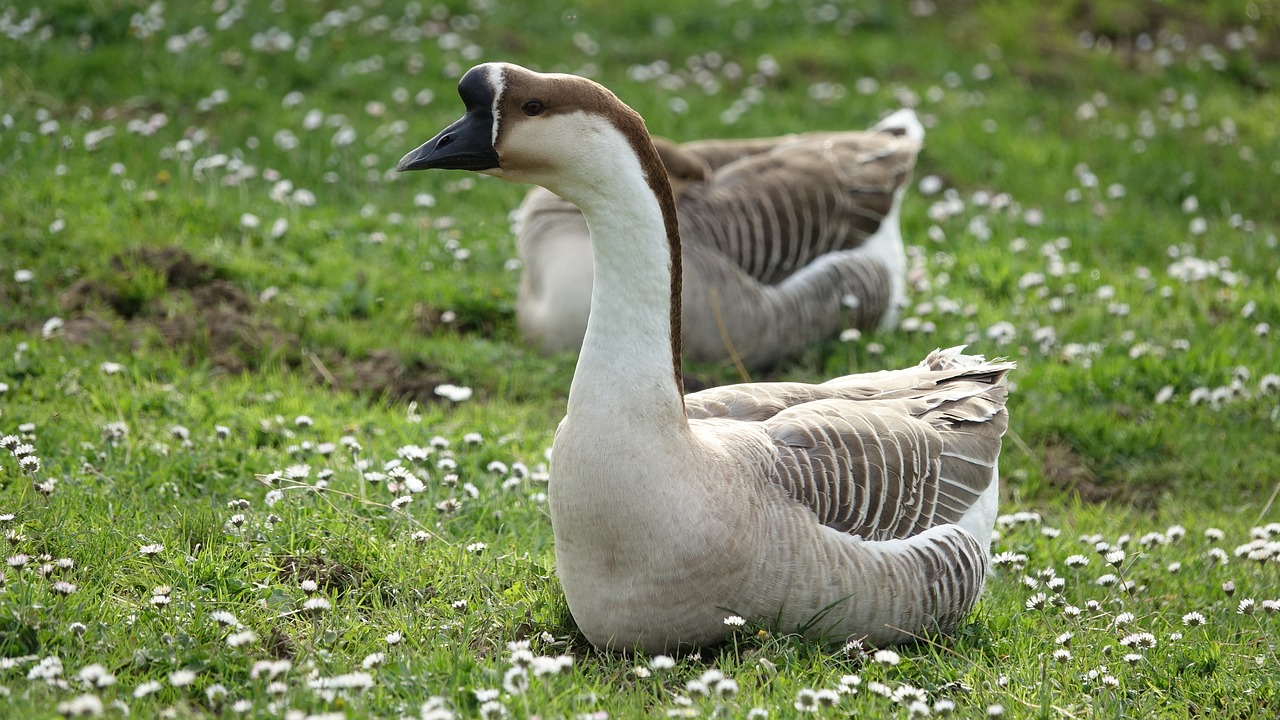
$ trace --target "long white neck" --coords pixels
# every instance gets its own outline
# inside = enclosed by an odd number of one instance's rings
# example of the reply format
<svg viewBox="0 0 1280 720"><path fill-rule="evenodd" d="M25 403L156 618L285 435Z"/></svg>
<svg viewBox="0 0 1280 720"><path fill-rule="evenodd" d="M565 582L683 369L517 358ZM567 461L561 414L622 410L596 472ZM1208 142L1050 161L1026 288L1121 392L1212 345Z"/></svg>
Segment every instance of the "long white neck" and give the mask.
<svg viewBox="0 0 1280 720"><path fill-rule="evenodd" d="M679 299L679 280L673 281L673 263L678 263L668 231L660 203L637 163L627 162L619 171L610 173L593 184L562 189L562 195L579 206L587 221L593 242L594 274L590 314L584 341L569 394L568 411L570 417L587 418L601 414L600 421L616 421L623 415L643 417L645 422L684 423L683 391L679 374L678 340L678 306L673 314L673 298Z"/></svg>

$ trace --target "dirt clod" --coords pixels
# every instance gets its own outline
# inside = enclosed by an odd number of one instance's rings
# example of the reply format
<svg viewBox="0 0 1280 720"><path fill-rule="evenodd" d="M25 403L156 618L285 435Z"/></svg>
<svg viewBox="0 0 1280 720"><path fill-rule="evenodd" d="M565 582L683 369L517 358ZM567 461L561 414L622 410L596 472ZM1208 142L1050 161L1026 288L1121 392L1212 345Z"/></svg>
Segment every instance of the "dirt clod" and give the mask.
<svg viewBox="0 0 1280 720"><path fill-rule="evenodd" d="M1066 441L1055 440L1044 444L1042 452L1042 475L1049 485L1065 493L1075 493L1082 501L1090 503L1118 502L1135 507L1151 507L1155 500L1146 489L1119 483L1107 483L1090 469L1079 452Z"/></svg>
<svg viewBox="0 0 1280 720"><path fill-rule="evenodd" d="M301 556L297 555L284 555L279 558L279 567L277 574L280 580L295 583L310 580L317 584L317 588L328 592L343 591L359 584L360 571L330 558L320 555Z"/></svg>
<svg viewBox="0 0 1280 720"><path fill-rule="evenodd" d="M479 334L492 337L496 332L502 319L487 308L462 306L456 309L445 309L418 302L413 308L414 322L417 329L421 334L428 336L443 332L459 334Z"/></svg>
<svg viewBox="0 0 1280 720"><path fill-rule="evenodd" d="M88 278L79 279L63 292L59 299L60 305L65 312L81 312L92 309L95 305L109 307L118 314L128 317L132 315L124 312L123 295L119 290L102 281Z"/></svg>
<svg viewBox="0 0 1280 720"><path fill-rule="evenodd" d="M191 289L211 282L218 276L218 271L213 265L196 259L183 249L175 246L154 247L140 246L126 250L111 258L110 267L118 273L128 273L139 267L146 267L163 273L168 287L174 289Z"/></svg>
<svg viewBox="0 0 1280 720"><path fill-rule="evenodd" d="M98 314L90 313L71 318L65 321L60 332L65 341L77 345L101 342L111 338L113 331L113 325Z"/></svg>
<svg viewBox="0 0 1280 720"><path fill-rule="evenodd" d="M385 397L389 401L416 401L422 404L438 402L442 399L434 392L436 387L449 381L427 364L420 361L405 362L397 353L389 350L375 350L364 357L352 360L344 358L315 359L315 375L317 380L337 388L363 394Z"/></svg>
<svg viewBox="0 0 1280 720"><path fill-rule="evenodd" d="M191 289L192 300L196 307L202 310L212 310L223 309L240 314L250 314L253 309L253 303L247 294L240 287L229 281L218 279Z"/></svg>
<svg viewBox="0 0 1280 720"><path fill-rule="evenodd" d="M267 650L274 657L278 659L292 659L296 654L296 642L284 631L278 628L273 628L267 640Z"/></svg>

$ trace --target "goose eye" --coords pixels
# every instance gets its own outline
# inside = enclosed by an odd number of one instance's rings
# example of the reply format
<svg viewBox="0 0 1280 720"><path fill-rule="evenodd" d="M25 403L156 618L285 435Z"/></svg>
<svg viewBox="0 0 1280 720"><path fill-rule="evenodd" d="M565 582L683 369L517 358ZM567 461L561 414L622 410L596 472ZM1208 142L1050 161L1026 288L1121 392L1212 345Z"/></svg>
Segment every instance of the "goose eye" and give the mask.
<svg viewBox="0 0 1280 720"><path fill-rule="evenodd" d="M523 104L521 109L527 116L535 116L540 114L544 111L545 106L541 101L535 100L530 100Z"/></svg>

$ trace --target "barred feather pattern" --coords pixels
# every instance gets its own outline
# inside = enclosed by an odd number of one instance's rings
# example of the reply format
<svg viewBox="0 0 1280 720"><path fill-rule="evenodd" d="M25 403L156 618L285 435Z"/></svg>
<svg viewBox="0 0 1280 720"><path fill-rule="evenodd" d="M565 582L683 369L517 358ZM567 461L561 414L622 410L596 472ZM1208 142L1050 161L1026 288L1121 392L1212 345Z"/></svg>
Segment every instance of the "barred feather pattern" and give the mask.
<svg viewBox="0 0 1280 720"><path fill-rule="evenodd" d="M684 193L678 208L682 236L692 236L697 243L719 250L752 277L766 284L775 284L826 253L856 248L877 231L893 204L895 191L906 181L921 146L916 140L883 133L847 133L809 138L802 137L719 169L711 183L691 185ZM697 155L696 148L681 147Z"/></svg>
<svg viewBox="0 0 1280 720"><path fill-rule="evenodd" d="M936 351L916 368L849 376L819 385L796 383L757 383L711 389L686 396L686 407L694 427L703 422L727 439L730 452L746 456L757 441L744 427L761 429L770 446L768 482L792 503L789 509L776 509L768 530L779 564L813 556L810 567L830 567L835 574L820 581L831 587L815 595L813 578L787 580L808 594L809 606L784 593L779 602L793 606L785 621L808 628L808 612L815 618L823 613L814 598L836 603L846 596L857 605L833 610L830 624L817 619L808 632L820 634L864 627L871 642L899 642L914 633L954 630L980 596L988 566L988 548L963 526L979 499L991 489L1007 420L1005 376L1015 365L961 354L961 348ZM803 529L813 522L850 538L843 540ZM981 521L989 533L995 507ZM808 521L796 522L796 512Z"/></svg>
<svg viewBox="0 0 1280 720"><path fill-rule="evenodd" d="M962 624L981 595L989 568L987 552L972 535L954 525L937 526L907 539L878 542L817 542L801 525L772 526L771 538L780 548L776 562L796 559L813 560L800 571L786 576L787 583L775 602L783 609L779 631L797 632L824 642L841 642L851 637L878 646L954 632ZM827 567L827 574L816 577L804 573Z"/></svg>
<svg viewBox="0 0 1280 720"><path fill-rule="evenodd" d="M755 383L714 388L686 396L686 411L691 420L726 420L761 423L774 446L774 479L790 497L813 512L822 525L869 540L904 539L936 525L957 522L991 483L1007 425L1005 376L1015 365L1005 361L988 362L954 348L936 351L916 368L848 376L820 385L797 383Z"/></svg>

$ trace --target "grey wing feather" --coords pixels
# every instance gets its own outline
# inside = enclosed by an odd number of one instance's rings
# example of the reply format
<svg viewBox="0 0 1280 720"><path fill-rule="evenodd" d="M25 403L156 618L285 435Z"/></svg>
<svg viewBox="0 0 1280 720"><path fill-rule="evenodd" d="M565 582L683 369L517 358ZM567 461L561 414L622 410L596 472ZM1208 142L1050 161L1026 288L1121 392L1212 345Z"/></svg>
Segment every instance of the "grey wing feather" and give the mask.
<svg viewBox="0 0 1280 720"><path fill-rule="evenodd" d="M824 254L858 247L877 230L893 204L894 194L908 179L921 145L916 139L878 132L846 132L797 137L768 151L751 153L716 170L713 181L688 188L679 204L681 233L690 242L716 249L763 283L776 284ZM688 142L680 148L705 153L711 166L724 159L719 150L700 149Z"/></svg>
<svg viewBox="0 0 1280 720"><path fill-rule="evenodd" d="M849 376L817 386L797 383L750 384L711 389L685 398L690 417L714 417L762 423L775 446L775 480L798 502L812 510L824 525L868 539L905 538L938 524L958 521L991 483L1007 424L1005 376L1014 364L961 355L959 347L931 354L920 366L905 370Z"/></svg>
<svg viewBox="0 0 1280 720"><path fill-rule="evenodd" d="M919 422L886 403L823 400L785 411L766 423L775 447L775 478L791 497L812 510L823 525L870 540L883 540L908 537L937 524L940 455L945 441L927 422Z"/></svg>

